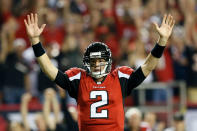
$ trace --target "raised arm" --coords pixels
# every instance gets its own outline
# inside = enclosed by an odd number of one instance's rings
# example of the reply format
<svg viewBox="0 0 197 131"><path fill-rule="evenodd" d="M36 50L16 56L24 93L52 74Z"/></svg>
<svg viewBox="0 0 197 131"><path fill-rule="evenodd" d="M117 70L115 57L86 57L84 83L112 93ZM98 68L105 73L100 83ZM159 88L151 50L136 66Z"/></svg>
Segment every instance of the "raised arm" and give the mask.
<svg viewBox="0 0 197 131"><path fill-rule="evenodd" d="M27 21L26 19L24 20L27 32L28 35L31 42L32 46L33 49L38 62L43 72L53 81L54 81L57 75L58 71L58 70L51 62L49 58L42 47L41 43L39 38L44 29L45 25L44 23L40 28L38 25L38 19L37 14L30 14L32 15L27 15Z"/></svg>
<svg viewBox="0 0 197 131"><path fill-rule="evenodd" d="M55 91L53 91L54 98L53 96L51 101L52 103L52 109L54 113L55 119L55 123L58 124L60 123L60 105L58 101L57 96Z"/></svg>
<svg viewBox="0 0 197 131"><path fill-rule="evenodd" d="M26 93L22 96L22 100L20 101L22 101L20 109L22 117L22 122L23 120L24 127L26 131L30 131L30 129L29 124L27 119L28 111L28 104L31 99L32 96L30 95L32 94Z"/></svg>
<svg viewBox="0 0 197 131"><path fill-rule="evenodd" d="M54 100L55 98L54 99L55 95L55 91L51 88L47 88L44 93L45 101L44 99L43 109L44 119L46 123L48 128L52 130L55 130L56 126L56 123L54 118L53 120L50 116L52 103L53 98Z"/></svg>
<svg viewBox="0 0 197 131"><path fill-rule="evenodd" d="M152 50L151 52L146 59L145 63L141 66L142 70L143 73L145 77L148 76L149 73L153 70L154 70L158 63L159 59L162 55L165 47L167 43L168 39L170 36L172 32L173 27L175 23L175 21L171 15L170 14L168 15L164 15L161 26L159 27L157 23L154 23L155 28L159 35L159 37L158 41L155 46Z"/></svg>
<svg viewBox="0 0 197 131"><path fill-rule="evenodd" d="M128 84L129 89L128 87L127 95L129 95L130 94L132 89L135 88L144 81L144 80L152 70L154 70L158 63L159 59L162 55L164 50L167 43L167 41L170 36L172 32L173 27L175 23L175 21L171 15L164 15L164 17L162 23L160 27L155 23L154 24L155 28L159 35L159 37L158 41L155 46L149 54L146 59L143 65L140 66L137 70L133 72L129 79Z"/></svg>

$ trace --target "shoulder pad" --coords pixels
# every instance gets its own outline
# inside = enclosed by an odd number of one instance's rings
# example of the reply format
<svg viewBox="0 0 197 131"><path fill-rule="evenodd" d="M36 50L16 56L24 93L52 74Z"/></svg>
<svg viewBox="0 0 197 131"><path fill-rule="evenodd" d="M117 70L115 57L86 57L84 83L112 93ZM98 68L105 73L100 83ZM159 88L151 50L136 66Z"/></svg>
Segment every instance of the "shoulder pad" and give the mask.
<svg viewBox="0 0 197 131"><path fill-rule="evenodd" d="M81 73L85 72L83 69L74 67L75 68L70 68L69 70L65 71L65 74L67 74L69 78L70 81L77 79L80 79L81 77Z"/></svg>

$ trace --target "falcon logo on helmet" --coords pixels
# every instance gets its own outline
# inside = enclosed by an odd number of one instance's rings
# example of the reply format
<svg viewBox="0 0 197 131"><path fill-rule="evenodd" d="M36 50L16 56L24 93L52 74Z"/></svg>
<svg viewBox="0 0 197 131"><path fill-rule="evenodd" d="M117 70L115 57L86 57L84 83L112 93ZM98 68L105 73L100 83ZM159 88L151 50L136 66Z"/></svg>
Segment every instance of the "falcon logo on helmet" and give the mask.
<svg viewBox="0 0 197 131"><path fill-rule="evenodd" d="M85 54L84 52L83 63L88 73L88 74L95 78L100 78L107 75L111 70L112 61L111 52L107 45L101 42L93 42L95 43L91 43L86 49ZM100 72L94 72L91 70L91 66L90 61L91 59L95 59L93 58L98 59L104 59L105 61L106 62L101 62L105 64L101 65L100 64L100 68L101 70L101 66L104 66L104 69L99 71Z"/></svg>

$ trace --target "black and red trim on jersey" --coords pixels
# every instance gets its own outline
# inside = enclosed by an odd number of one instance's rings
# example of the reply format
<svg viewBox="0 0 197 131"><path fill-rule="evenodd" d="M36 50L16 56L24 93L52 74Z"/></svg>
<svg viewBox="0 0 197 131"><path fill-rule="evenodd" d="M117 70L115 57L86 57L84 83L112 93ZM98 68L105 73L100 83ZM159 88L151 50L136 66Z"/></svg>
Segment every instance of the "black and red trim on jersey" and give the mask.
<svg viewBox="0 0 197 131"><path fill-rule="evenodd" d="M144 81L146 77L144 75L140 66L138 69L134 71L127 77L119 77L120 82L121 86L122 94L123 98L124 98L130 95L132 90L135 88ZM67 74L60 71L58 71L58 73L55 79L55 83L64 89L66 89L71 97L77 99L79 83L80 83L80 79L73 79L72 82L69 80L69 76ZM77 75L77 73L80 73L80 69L79 72L74 72L73 76L74 75ZM124 69L123 67L123 71L124 73Z"/></svg>
<svg viewBox="0 0 197 131"><path fill-rule="evenodd" d="M64 89L68 91L69 95L77 100L77 96L78 92L79 82L81 80L72 80L75 82L71 82L69 79L68 75L64 73L59 70L54 82L58 85Z"/></svg>

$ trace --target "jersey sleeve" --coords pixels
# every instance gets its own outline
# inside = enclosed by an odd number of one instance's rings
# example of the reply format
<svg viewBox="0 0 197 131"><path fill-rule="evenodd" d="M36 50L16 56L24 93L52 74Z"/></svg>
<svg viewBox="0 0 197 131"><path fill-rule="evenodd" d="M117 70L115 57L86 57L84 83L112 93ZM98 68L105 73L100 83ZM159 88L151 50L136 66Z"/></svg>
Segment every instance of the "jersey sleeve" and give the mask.
<svg viewBox="0 0 197 131"><path fill-rule="evenodd" d="M57 84L64 89L66 89L71 97L75 98L76 99L77 99L78 91L78 89L81 77L81 72L80 68L72 68L68 70L64 73L60 71L59 70L55 80L56 84Z"/></svg>
<svg viewBox="0 0 197 131"><path fill-rule="evenodd" d="M123 67L119 67L118 70L118 76L119 78L122 91L122 94L124 98L129 95L130 95L131 91L144 81L145 77L146 78L143 73L141 68L140 66L137 70L133 70L132 68L125 66L121 66Z"/></svg>
<svg viewBox="0 0 197 131"><path fill-rule="evenodd" d="M125 98L126 97L128 92L127 89L129 81L129 79L134 70L132 68L125 66L121 66L123 67L120 67L116 69L117 71L118 77L120 82L122 93L123 98Z"/></svg>

